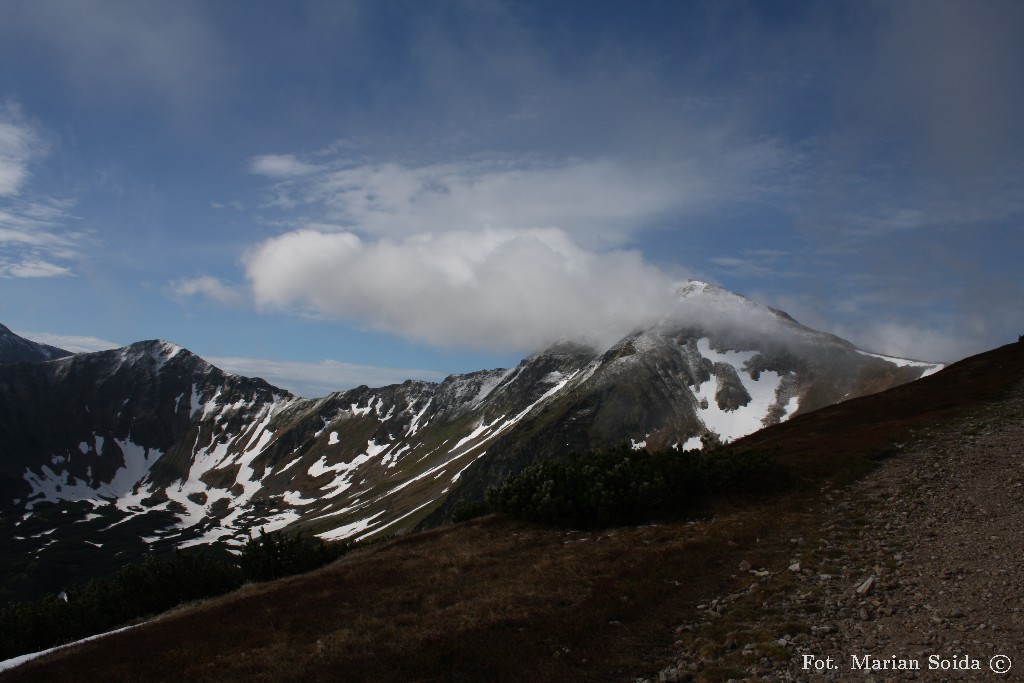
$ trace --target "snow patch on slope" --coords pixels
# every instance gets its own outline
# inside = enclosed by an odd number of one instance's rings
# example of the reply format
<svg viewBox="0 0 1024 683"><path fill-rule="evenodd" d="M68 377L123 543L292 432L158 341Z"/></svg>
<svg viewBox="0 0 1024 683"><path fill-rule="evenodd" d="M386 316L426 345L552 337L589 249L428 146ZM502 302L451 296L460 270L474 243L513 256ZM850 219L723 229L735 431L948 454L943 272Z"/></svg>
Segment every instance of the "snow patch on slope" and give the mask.
<svg viewBox="0 0 1024 683"><path fill-rule="evenodd" d="M148 475L150 465L163 455L128 441L114 439L115 443L123 456L123 464L109 481L91 482L76 478L66 470L57 471L44 464L38 474L27 468L24 475L25 481L33 488L27 499L26 509L30 509L38 502L51 502L81 500L93 501L97 504L113 502L117 504L131 497L133 492ZM96 453L102 452L104 441L103 436L95 435Z"/></svg>
<svg viewBox="0 0 1024 683"><path fill-rule="evenodd" d="M744 366L756 355L757 351L717 351L711 348L709 338L702 338L697 343L697 349L701 356L715 363L726 363L734 368L744 388L751 398L747 405L731 410L723 410L717 403L718 378L715 374L693 389L698 405L697 415L709 430L716 433L723 441L731 441L755 432L764 426L764 420L777 400L777 395L782 379L775 371L762 371L758 380L754 380Z"/></svg>
<svg viewBox="0 0 1024 683"><path fill-rule="evenodd" d="M906 359L867 352L857 349L857 353L867 356L881 359L894 364L899 367L918 367L925 368L920 377L921 378L934 374L944 368L944 364L938 364Z"/></svg>

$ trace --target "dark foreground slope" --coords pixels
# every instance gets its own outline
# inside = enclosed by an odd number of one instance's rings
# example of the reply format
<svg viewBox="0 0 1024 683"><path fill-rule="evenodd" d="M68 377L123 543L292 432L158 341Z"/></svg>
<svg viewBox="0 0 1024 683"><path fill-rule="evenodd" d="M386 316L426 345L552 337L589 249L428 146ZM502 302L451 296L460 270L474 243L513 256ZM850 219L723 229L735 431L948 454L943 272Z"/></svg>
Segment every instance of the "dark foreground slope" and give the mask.
<svg viewBox="0 0 1024 683"><path fill-rule="evenodd" d="M357 553L312 574L258 586L166 616L132 630L52 655L1 675L3 681L76 680L260 680L267 681L364 680L623 681L651 675L676 661L679 651L694 648L703 663L698 678L720 680L748 675L723 658L728 647L756 643L757 654L736 655L739 667L788 662L794 650L776 644L782 633L747 628L768 600L744 600L757 580L736 567L745 561L783 582L802 539L814 538L835 521L834 484L845 484L880 456L901 457L898 443L927 441L926 429L955 427L965 414L1002 399L1024 380L1024 344L1014 344L968 359L924 380L817 412L771 428L747 441L780 446L779 459L788 464L798 485L786 493L745 500L720 501L711 520L581 533L530 528L495 517L407 536ZM778 627L805 628L806 620L796 612Z"/></svg>
<svg viewBox="0 0 1024 683"><path fill-rule="evenodd" d="M918 680L981 680L991 677L1016 681L1024 680L1024 622L1021 618L1024 586L1017 578L1024 566L1024 383L1019 383L1008 400L980 405L963 417L923 428L904 444L899 457L889 458L867 476L829 498L835 511L816 535L808 535L794 553L802 571L769 578L757 600L770 606L740 623L725 616L732 630L757 630L786 636L790 660L759 667L763 680L798 680L804 673L803 654L834 661L843 680L853 675L854 655L863 664L866 655L918 668ZM700 655L687 646L674 661L675 668L701 669ZM723 656L745 670L741 651ZM742 617L742 604L734 604L731 611ZM799 618L799 632L791 625Z"/></svg>

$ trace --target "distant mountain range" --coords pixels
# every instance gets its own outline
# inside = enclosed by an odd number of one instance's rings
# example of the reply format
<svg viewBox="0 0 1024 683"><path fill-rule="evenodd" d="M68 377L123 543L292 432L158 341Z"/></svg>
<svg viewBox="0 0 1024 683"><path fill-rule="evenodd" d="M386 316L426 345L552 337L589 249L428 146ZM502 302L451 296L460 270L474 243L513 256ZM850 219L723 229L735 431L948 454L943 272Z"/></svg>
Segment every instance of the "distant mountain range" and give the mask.
<svg viewBox="0 0 1024 683"><path fill-rule="evenodd" d="M480 499L486 489L539 460L626 442L638 448L700 448L702 437L732 440L796 415L849 398L883 390L940 370L940 365L870 354L837 337L804 327L787 315L706 283L692 282L680 289L678 305L654 326L634 332L605 350L566 340L523 360L517 367L450 376L440 383L410 381L381 388L362 387L316 399L301 399L264 381L227 374L180 346L163 341L143 341L115 350L75 355L24 340L2 327L0 348L0 562L8 595L54 590L80 575L100 572L146 552L198 545L237 549L256 529L301 529L327 539L359 539L447 521L458 505Z"/></svg>

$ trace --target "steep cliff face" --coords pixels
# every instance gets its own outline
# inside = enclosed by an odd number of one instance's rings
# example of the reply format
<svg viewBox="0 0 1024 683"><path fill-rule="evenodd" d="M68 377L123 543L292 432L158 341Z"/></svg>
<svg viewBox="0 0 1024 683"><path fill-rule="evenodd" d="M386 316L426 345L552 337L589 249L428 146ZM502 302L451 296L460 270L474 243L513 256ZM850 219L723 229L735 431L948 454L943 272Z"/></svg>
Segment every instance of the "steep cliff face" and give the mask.
<svg viewBox="0 0 1024 683"><path fill-rule="evenodd" d="M481 498L485 490L535 461L626 442L638 447L699 448L702 435L732 440L805 411L918 378L940 366L870 355L835 337L805 328L784 314L700 282L680 290L680 306L655 327L638 331L603 351L565 340L523 360L516 368L452 376L440 383L411 382L374 389L365 386L313 400L298 398L261 380L228 375L181 347L162 341L142 342L120 349L43 362L0 365L0 557L29 559L42 577L72 556L78 566L98 566L149 551L208 544L235 550L257 529L301 528L327 539L362 538L447 520L458 505Z"/></svg>

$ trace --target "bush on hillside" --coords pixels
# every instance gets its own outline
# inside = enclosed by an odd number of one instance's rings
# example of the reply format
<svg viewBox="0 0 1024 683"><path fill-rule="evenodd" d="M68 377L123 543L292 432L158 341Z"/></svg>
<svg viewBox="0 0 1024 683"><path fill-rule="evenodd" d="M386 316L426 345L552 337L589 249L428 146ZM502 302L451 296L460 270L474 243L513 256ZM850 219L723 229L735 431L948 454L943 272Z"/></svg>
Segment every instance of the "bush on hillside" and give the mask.
<svg viewBox="0 0 1024 683"><path fill-rule="evenodd" d="M486 499L488 509L529 521L571 527L596 527L647 522L658 517L676 515L691 511L697 502L710 496L758 491L773 481L777 483L779 471L772 458L765 452L719 449L708 452L667 450L650 452L623 446L587 455L571 455L567 462L547 461L531 466L509 479L502 487L489 489Z"/></svg>
<svg viewBox="0 0 1024 683"><path fill-rule="evenodd" d="M116 628L134 619L168 610L183 603L223 594L240 586L243 581L242 572L234 565L194 553L177 553L168 559L159 559L149 556L140 563L125 565L112 577L95 579L83 585L68 588L65 600L51 596L35 602L16 604L0 609L0 660L44 649Z"/></svg>
<svg viewBox="0 0 1024 683"><path fill-rule="evenodd" d="M243 550L239 564L246 579L253 581L265 581L310 571L326 564L338 558L348 550L350 546L343 544L327 544L315 537L307 538L300 534L291 536L278 532L266 533L261 529L259 536L250 538Z"/></svg>
<svg viewBox="0 0 1024 683"><path fill-rule="evenodd" d="M312 570L335 559L352 547L347 544L326 544L316 538L307 539L300 535L287 536L279 532L267 534L262 532L247 543L238 564L210 558L200 553L177 553L161 560L149 555L142 562L125 565L112 577L94 579L83 585L67 588L65 600L52 596L33 602L18 603L0 609L0 660L48 648L114 629L136 619L159 613L188 602L224 594L240 587L245 580L264 581Z"/></svg>

